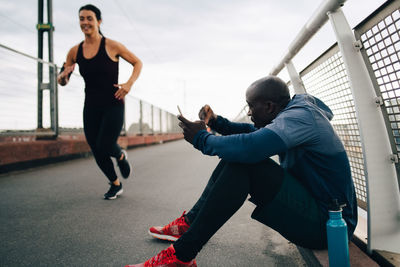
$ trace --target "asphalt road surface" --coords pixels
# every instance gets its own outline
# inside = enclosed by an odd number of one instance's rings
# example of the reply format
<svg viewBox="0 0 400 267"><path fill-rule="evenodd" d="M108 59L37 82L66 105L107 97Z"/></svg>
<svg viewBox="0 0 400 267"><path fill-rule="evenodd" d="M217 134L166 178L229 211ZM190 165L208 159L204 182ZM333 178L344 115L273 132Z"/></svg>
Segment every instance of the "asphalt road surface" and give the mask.
<svg viewBox="0 0 400 267"><path fill-rule="evenodd" d="M108 189L107 180L98 168L92 158L77 159L20 172L16 172L0 176L0 266L122 266L145 261L170 245L170 243L153 239L147 232L152 225L163 225L180 216L184 210L189 210L200 195L212 171L218 162L218 158L203 155L189 144L182 140L156 145L136 148L128 151L129 160L133 165L134 175L123 181L124 194L116 200L103 200L103 195ZM210 240L196 258L198 266L210 267L241 266L306 266L295 245L291 244L274 231L250 218L254 205L247 201L243 206Z"/></svg>

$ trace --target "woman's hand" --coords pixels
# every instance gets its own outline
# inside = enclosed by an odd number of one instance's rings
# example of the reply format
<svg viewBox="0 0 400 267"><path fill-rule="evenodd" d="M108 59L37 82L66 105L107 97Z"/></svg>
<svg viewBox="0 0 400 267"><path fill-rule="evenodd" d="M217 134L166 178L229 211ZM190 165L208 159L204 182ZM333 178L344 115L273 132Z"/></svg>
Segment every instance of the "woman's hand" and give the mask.
<svg viewBox="0 0 400 267"><path fill-rule="evenodd" d="M122 100L129 92L131 90L132 84L128 83L125 83L121 84L114 84L115 87L118 88L118 89L115 94L115 98L119 99L117 100Z"/></svg>
<svg viewBox="0 0 400 267"><path fill-rule="evenodd" d="M63 86L67 84L69 80L69 78L73 71L75 67L75 64L73 64L70 66L65 67L63 71L58 75L57 80L58 83Z"/></svg>

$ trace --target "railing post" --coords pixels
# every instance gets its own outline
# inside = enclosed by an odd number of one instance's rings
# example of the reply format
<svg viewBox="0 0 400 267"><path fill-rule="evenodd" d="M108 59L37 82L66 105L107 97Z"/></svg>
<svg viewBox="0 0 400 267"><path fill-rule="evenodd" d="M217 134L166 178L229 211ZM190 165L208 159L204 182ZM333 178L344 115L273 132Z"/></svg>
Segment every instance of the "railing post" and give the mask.
<svg viewBox="0 0 400 267"><path fill-rule="evenodd" d="M152 134L154 134L154 107L155 106L151 105L151 120Z"/></svg>
<svg viewBox="0 0 400 267"><path fill-rule="evenodd" d="M42 62L38 61L37 66L38 84L37 105L38 108L37 113L37 128L39 129L43 128L43 92L41 86L43 79L43 66ZM43 59L43 34L44 32L42 30L38 29L38 57L39 59ZM43 13L44 5L43 0L39 0L38 3L38 23L39 25L43 24Z"/></svg>
<svg viewBox="0 0 400 267"><path fill-rule="evenodd" d="M54 65L54 74L53 72L51 77L50 75L50 79L52 79L53 97L54 97L53 102L53 122L54 124L52 125L56 138L59 134L59 118L58 99L58 86L57 79L58 69L56 65Z"/></svg>
<svg viewBox="0 0 400 267"><path fill-rule="evenodd" d="M57 115L58 117L57 96L57 79L53 79L57 74L55 66L49 65L49 75L50 105L51 127L54 132L54 135L57 136L58 129L58 120ZM47 0L47 14L49 27L48 34L48 48L49 62L54 63L53 56L53 33L54 29L53 24L52 0Z"/></svg>
<svg viewBox="0 0 400 267"><path fill-rule="evenodd" d="M171 113L167 112L167 133L171 133L171 123L170 114Z"/></svg>
<svg viewBox="0 0 400 267"><path fill-rule="evenodd" d="M142 100L139 101L140 111L139 126L140 135L141 134L143 134L143 105Z"/></svg>
<svg viewBox="0 0 400 267"><path fill-rule="evenodd" d="M366 173L367 188L368 216L368 251L371 252L375 249L400 253L400 248L399 244L400 236L400 195L397 180L395 166L391 160L393 154L385 125L384 119L376 95L371 78L366 67L360 52L360 48L346 19L341 9L334 12L327 12L335 33L349 79L350 85L354 99L358 123L360 131L363 149Z"/></svg>
<svg viewBox="0 0 400 267"><path fill-rule="evenodd" d="M162 132L162 111L163 110L159 109L160 124L160 135Z"/></svg>
<svg viewBox="0 0 400 267"><path fill-rule="evenodd" d="M286 68L290 77L291 83L292 83L295 94L302 94L306 93L306 91L303 83L299 74L296 70L291 60L290 60L286 63L285 64Z"/></svg>

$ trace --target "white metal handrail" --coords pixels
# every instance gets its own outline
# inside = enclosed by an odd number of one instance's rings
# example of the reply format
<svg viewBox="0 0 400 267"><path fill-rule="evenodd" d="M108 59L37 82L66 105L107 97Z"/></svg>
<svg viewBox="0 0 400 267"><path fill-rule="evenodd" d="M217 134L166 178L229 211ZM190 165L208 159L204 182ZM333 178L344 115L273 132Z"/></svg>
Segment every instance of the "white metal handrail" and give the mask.
<svg viewBox="0 0 400 267"><path fill-rule="evenodd" d="M311 38L328 20L327 13L334 11L341 7L347 0L327 0L320 5L309 20L303 27L295 38L289 46L288 50L279 63L270 71L270 75L277 75L285 66L285 64L292 60L294 57Z"/></svg>
<svg viewBox="0 0 400 267"><path fill-rule="evenodd" d="M13 52L18 54L29 58L32 59L41 63L47 64L53 67L56 67L56 64L49 62L39 58L37 58L25 53L14 49L0 43L0 47Z"/></svg>

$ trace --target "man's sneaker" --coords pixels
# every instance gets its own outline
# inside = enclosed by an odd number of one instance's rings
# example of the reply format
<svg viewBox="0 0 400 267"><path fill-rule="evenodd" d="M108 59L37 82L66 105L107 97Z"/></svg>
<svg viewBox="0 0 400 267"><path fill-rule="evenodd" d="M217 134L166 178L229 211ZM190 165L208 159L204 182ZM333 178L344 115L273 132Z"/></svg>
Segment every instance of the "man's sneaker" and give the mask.
<svg viewBox="0 0 400 267"><path fill-rule="evenodd" d="M115 199L120 195L123 193L122 184L121 182L119 186L117 186L112 183L110 183L110 188L107 193L104 194L104 198L110 200Z"/></svg>
<svg viewBox="0 0 400 267"><path fill-rule="evenodd" d="M181 217L178 218L163 227L161 226L154 226L149 229L149 234L154 237L159 239L171 241L175 241L181 237L189 228L189 225L186 223L185 218L185 212L187 211L184 211Z"/></svg>
<svg viewBox="0 0 400 267"><path fill-rule="evenodd" d="M158 267L156 266L163 267L198 267L194 258L192 261L186 263L181 261L176 258L175 254L175 250L172 244L171 246L164 250L160 252L160 253L143 263L134 265L127 265L124 267Z"/></svg>
<svg viewBox="0 0 400 267"><path fill-rule="evenodd" d="M122 177L126 179L129 177L131 171L131 167L130 164L127 159L128 159L127 152L124 150L122 150L122 153L124 156L122 160L117 159L117 163L119 167Z"/></svg>

